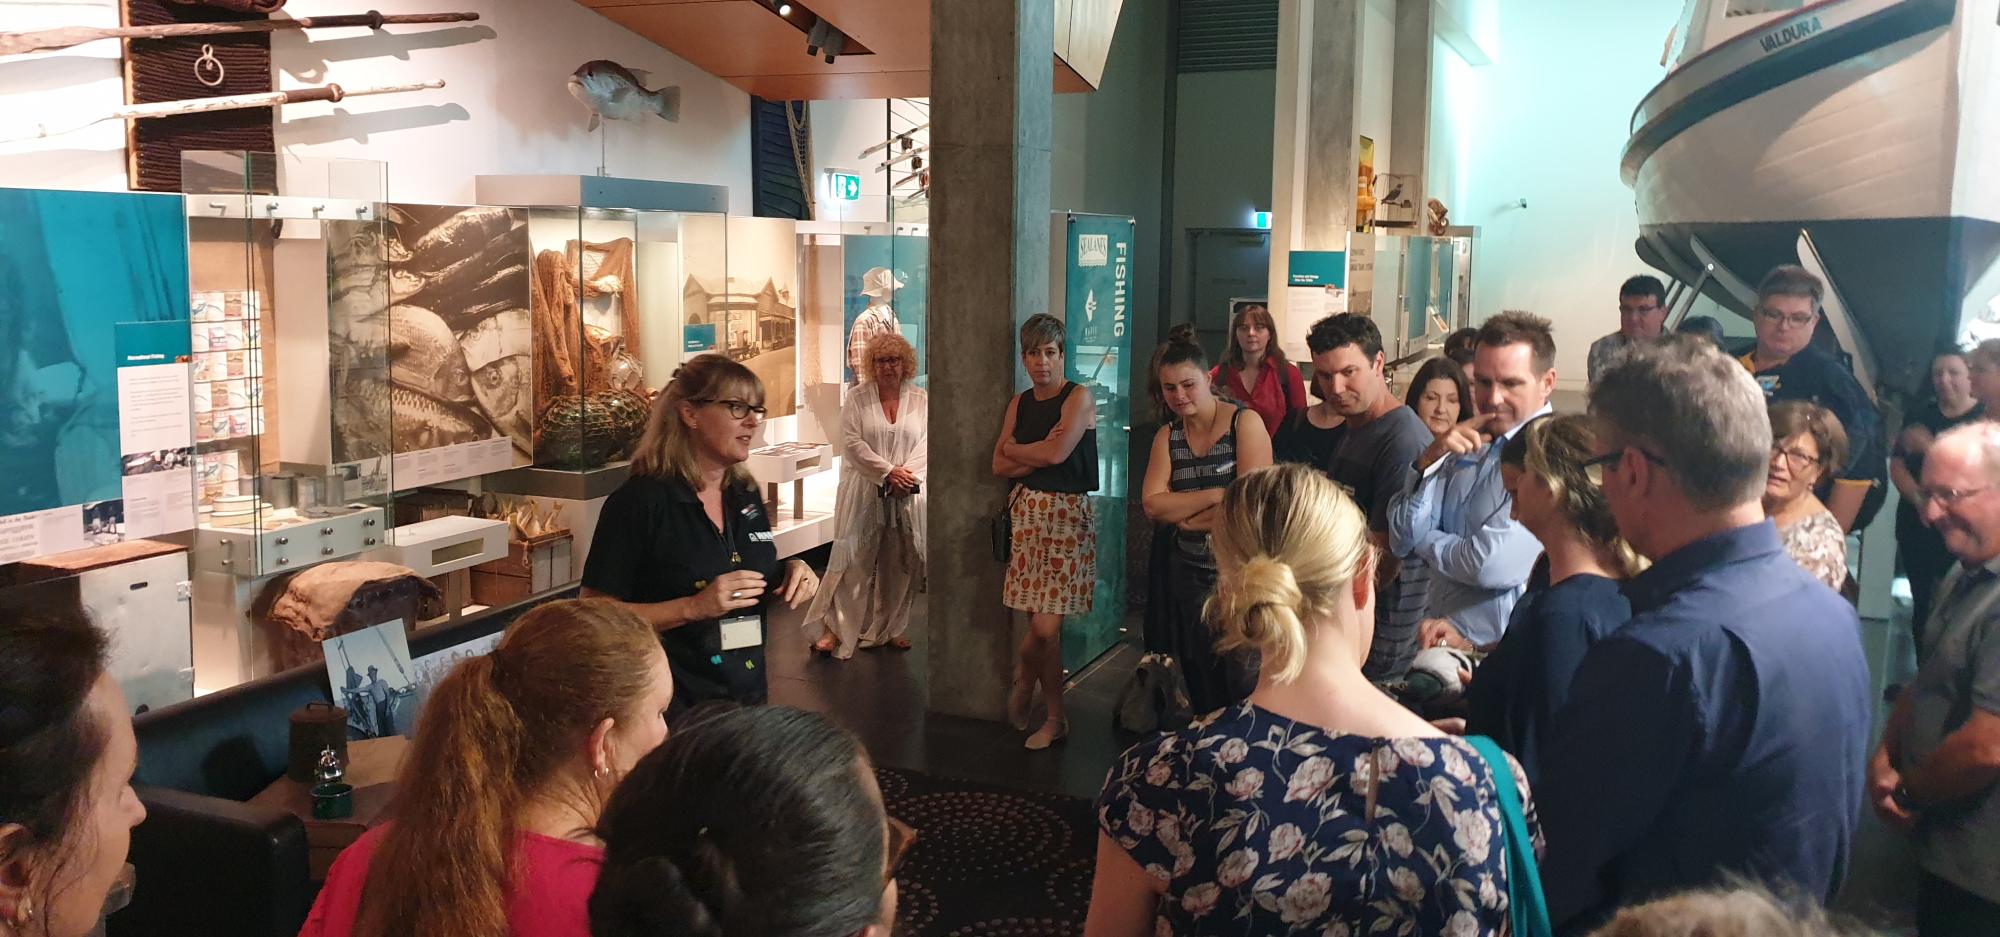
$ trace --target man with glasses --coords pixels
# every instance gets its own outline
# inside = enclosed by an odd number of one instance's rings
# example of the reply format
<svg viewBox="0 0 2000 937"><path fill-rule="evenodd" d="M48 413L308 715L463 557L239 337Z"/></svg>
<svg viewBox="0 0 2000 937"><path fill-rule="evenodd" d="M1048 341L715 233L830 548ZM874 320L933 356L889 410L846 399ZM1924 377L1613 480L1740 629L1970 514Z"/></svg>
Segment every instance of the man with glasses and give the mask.
<svg viewBox="0 0 2000 937"><path fill-rule="evenodd" d="M1824 287L1819 277L1796 265L1773 268L1758 287L1754 325L1757 346L1739 360L1754 376L1770 401L1802 400L1816 403L1832 411L1850 437L1850 456L1817 493L1846 532L1868 525L1886 497L1887 458L1879 410L1849 368L1829 353L1810 345L1820 318Z"/></svg>
<svg viewBox="0 0 2000 937"><path fill-rule="evenodd" d="M1941 533L1947 550L1960 562L1942 583L1923 636L1928 652L1917 675L1900 696L1869 767L1868 798L1879 816L1893 827L1914 831L1920 868L1917 927L1920 937L2000 934L2000 491L2000 424L1982 421L1952 429L1938 438L1927 453L1922 474L1922 519Z"/></svg>
<svg viewBox="0 0 2000 937"><path fill-rule="evenodd" d="M1619 532L1653 565L1623 586L1634 617L1590 649L1551 725L1535 797L1549 846L1542 869L1549 909L1561 932L1584 932L1619 907L1735 877L1831 900L1845 873L1862 797L1871 716L1869 675L1854 609L1791 561L1761 506L1772 442L1764 395L1743 368L1703 339L1677 334L1627 352L1592 388L1589 409L1597 429L1595 468Z"/></svg>
<svg viewBox="0 0 2000 937"><path fill-rule="evenodd" d="M1619 330L1598 339L1588 348L1587 375L1589 383L1593 385L1618 354L1635 344L1655 340L1663 334L1667 315L1665 287L1658 278L1647 275L1637 275L1626 280L1620 288L1618 305L1620 326Z"/></svg>

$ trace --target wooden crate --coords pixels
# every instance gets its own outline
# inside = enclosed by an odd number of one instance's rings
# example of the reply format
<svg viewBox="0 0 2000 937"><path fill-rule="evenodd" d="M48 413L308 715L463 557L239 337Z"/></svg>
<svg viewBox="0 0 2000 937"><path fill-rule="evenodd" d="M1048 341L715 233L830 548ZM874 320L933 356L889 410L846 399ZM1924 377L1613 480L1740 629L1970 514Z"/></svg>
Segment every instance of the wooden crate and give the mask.
<svg viewBox="0 0 2000 937"><path fill-rule="evenodd" d="M510 541L508 557L476 565L471 570L471 598L474 603L489 606L505 605L569 584L572 580L572 533L562 532L539 536L526 541Z"/></svg>

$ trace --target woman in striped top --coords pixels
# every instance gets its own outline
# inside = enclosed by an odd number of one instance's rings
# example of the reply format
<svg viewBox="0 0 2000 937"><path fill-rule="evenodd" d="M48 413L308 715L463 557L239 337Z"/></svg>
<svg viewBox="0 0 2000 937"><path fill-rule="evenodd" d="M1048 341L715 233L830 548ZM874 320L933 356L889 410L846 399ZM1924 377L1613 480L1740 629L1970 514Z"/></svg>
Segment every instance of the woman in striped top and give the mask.
<svg viewBox="0 0 2000 937"><path fill-rule="evenodd" d="M1168 588L1156 592L1164 600L1147 609L1148 630L1180 664L1189 686L1190 701L1198 715L1241 700L1255 685L1254 662L1222 659L1214 650L1215 637L1203 618L1203 607L1215 584L1216 566L1207 541L1224 489L1240 475L1272 464L1271 440L1262 420L1243 407L1216 399L1208 373L1205 356L1187 325L1170 330L1168 341L1155 355L1152 374L1169 421L1156 433L1143 489L1143 504L1147 515L1170 531L1175 543L1165 552L1165 568L1152 571Z"/></svg>

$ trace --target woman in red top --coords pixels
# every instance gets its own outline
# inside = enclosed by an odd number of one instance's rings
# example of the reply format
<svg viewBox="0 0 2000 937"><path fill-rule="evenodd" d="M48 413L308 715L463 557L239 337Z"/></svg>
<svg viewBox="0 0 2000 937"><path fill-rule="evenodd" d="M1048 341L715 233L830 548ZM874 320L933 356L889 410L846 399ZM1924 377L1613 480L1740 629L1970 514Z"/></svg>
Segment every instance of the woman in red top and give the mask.
<svg viewBox="0 0 2000 937"><path fill-rule="evenodd" d="M673 694L671 673L654 629L620 604L600 599L551 602L522 615L490 654L465 661L439 683L426 704L401 775L395 823L371 831L337 857L300 937L385 937L409 934L472 934L523 937L589 937L586 905L604 855L594 829L618 780L668 735L664 715Z"/></svg>
<svg viewBox="0 0 2000 937"><path fill-rule="evenodd" d="M1230 341L1223 361L1210 371L1210 378L1218 390L1230 399L1249 408L1263 419L1269 434L1274 434L1289 413L1306 407L1305 387L1300 370L1275 349L1275 323L1266 306L1261 303L1248 303L1241 305L1233 318Z"/></svg>

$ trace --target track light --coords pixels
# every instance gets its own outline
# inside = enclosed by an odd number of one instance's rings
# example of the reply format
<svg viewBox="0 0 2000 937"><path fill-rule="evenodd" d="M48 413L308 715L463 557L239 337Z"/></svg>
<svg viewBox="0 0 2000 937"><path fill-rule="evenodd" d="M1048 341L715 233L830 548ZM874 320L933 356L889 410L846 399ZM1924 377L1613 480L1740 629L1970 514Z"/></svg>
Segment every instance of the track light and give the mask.
<svg viewBox="0 0 2000 937"><path fill-rule="evenodd" d="M832 64L845 47L846 37L824 19L818 19L809 32L807 51L809 55L823 54L826 62Z"/></svg>
<svg viewBox="0 0 2000 937"><path fill-rule="evenodd" d="M793 8L790 3L780 3L777 7L777 11L780 16L790 16Z"/></svg>

